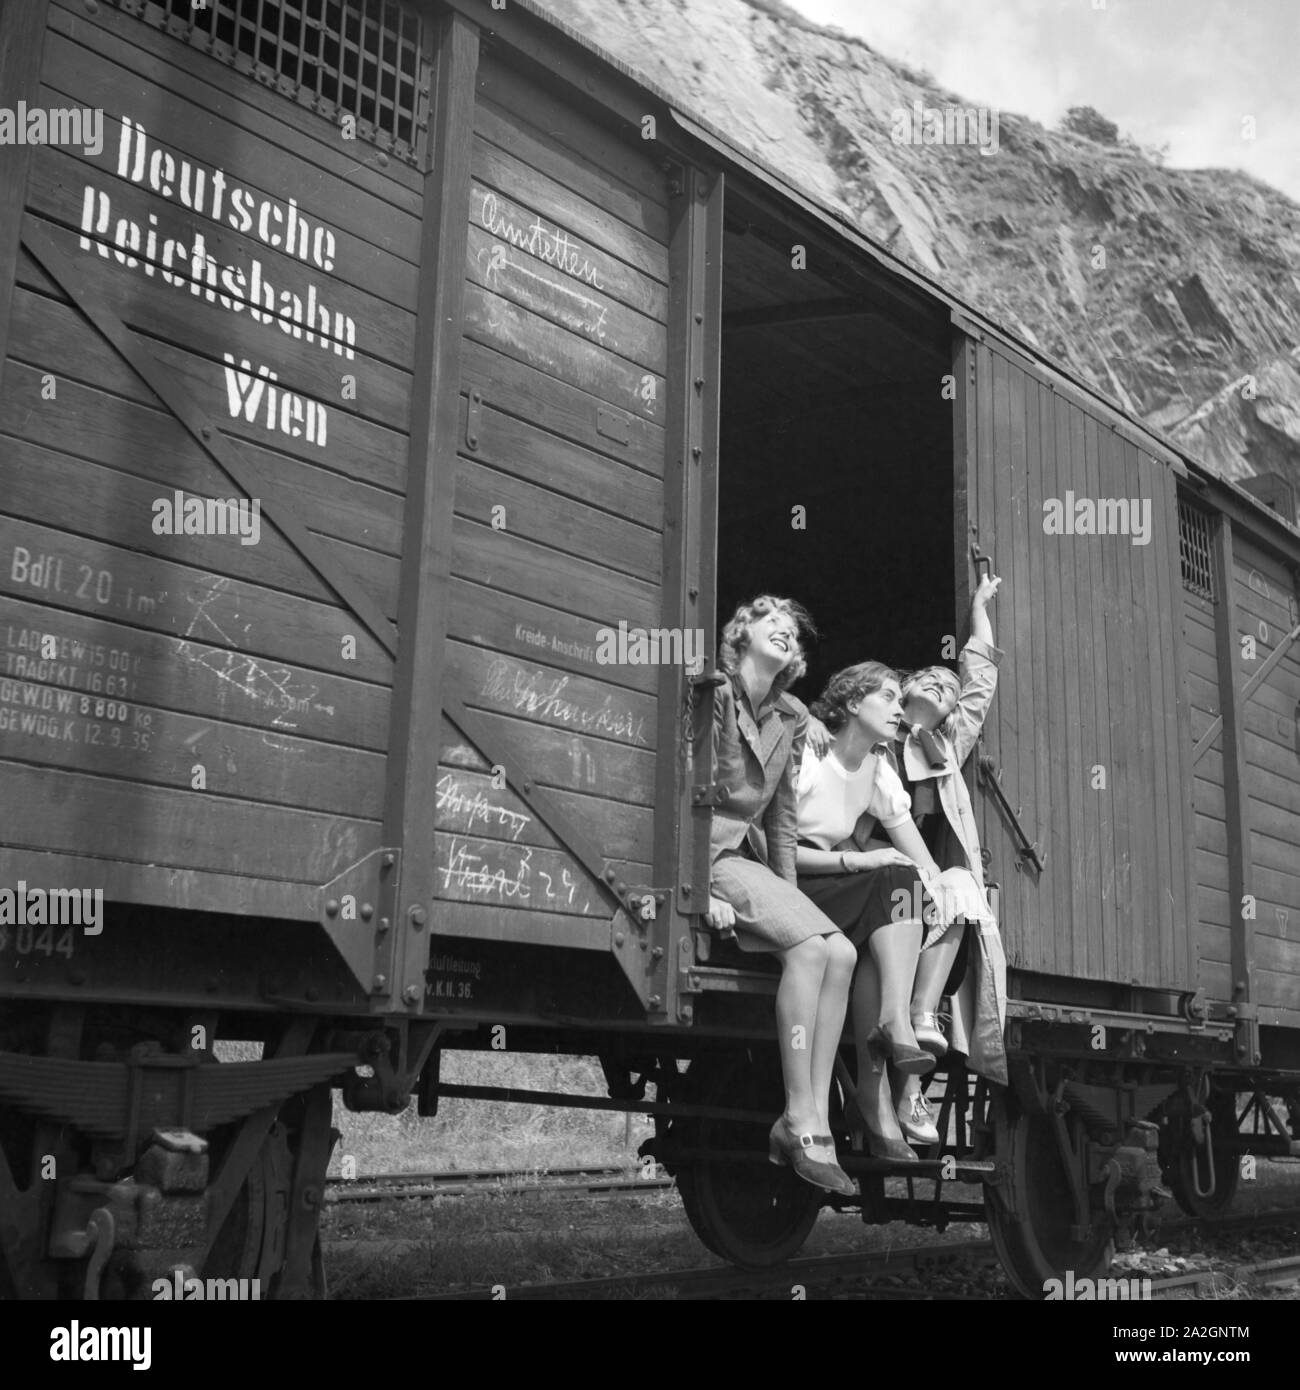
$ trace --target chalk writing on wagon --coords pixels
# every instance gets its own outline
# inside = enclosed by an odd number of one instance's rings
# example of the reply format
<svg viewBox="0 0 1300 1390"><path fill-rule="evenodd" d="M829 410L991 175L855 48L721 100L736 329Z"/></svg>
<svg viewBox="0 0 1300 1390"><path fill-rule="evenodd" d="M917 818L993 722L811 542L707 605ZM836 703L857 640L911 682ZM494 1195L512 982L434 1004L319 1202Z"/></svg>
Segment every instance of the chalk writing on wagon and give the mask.
<svg viewBox="0 0 1300 1390"><path fill-rule="evenodd" d="M196 598L191 596L193 611L183 637L177 644L176 653L181 659L210 671L221 683L221 691L235 691L255 704L277 712L271 722L274 727L290 731L298 726L292 715L312 711L334 716L334 707L315 700L320 688L316 685L296 680L292 668L276 663L264 664L251 655L235 650L216 650L195 645L190 639L205 636L209 642L218 640L226 648L234 648L235 642L222 625L238 619L238 611L229 617L221 612L221 602L239 602L228 578L212 577L206 592Z"/></svg>
<svg viewBox="0 0 1300 1390"><path fill-rule="evenodd" d="M491 664L482 685L481 694L490 701L544 720L640 745L646 745L645 719L629 708L616 706L613 695L607 695L596 705L583 701L576 691L570 690L571 678L567 676L551 677L541 671L528 669L505 658L497 658Z"/></svg>
<svg viewBox="0 0 1300 1390"><path fill-rule="evenodd" d="M530 814L512 810L501 802L490 800L480 790L465 787L453 773L444 773L436 782L437 797L436 810L459 828L469 832L479 824L486 826L493 825L508 830L512 841L516 841L532 820Z"/></svg>
<svg viewBox="0 0 1300 1390"><path fill-rule="evenodd" d="M451 835L447 838L437 865L442 895L455 900L538 907L558 911L584 912L591 906L588 888L570 868L555 865L556 856L528 847ZM551 862L553 870L545 870L533 861Z"/></svg>

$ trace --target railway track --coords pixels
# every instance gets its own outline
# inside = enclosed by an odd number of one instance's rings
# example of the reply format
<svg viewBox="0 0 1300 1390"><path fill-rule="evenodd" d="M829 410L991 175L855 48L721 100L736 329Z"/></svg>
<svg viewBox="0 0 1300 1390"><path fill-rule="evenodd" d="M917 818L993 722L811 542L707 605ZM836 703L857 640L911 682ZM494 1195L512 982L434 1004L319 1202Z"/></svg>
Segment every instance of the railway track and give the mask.
<svg viewBox="0 0 1300 1390"><path fill-rule="evenodd" d="M1015 1297L1010 1291L994 1292L985 1287L965 1293L948 1288L909 1287L898 1280L926 1275L950 1279L999 1265L991 1242L964 1242L876 1254L828 1256L796 1260L769 1271L690 1269L558 1283L480 1288L449 1293L410 1296L402 1301L579 1301L659 1295L698 1301L727 1301L765 1299L820 1300L875 1297L891 1300L934 1301L986 1301ZM1221 1277L1214 1269L1206 1268L1148 1280L1152 1301L1172 1300L1189 1291L1195 1299L1212 1294ZM1281 1289L1300 1285L1300 1256L1244 1267L1239 1273L1253 1284ZM1114 1271L1111 1277L1121 1280L1129 1277Z"/></svg>
<svg viewBox="0 0 1300 1390"><path fill-rule="evenodd" d="M326 1187L325 1204L363 1203L483 1194L567 1194L577 1196L625 1196L671 1188L674 1181L653 1171L633 1168L592 1166L543 1170L475 1170L368 1175L351 1180L332 1179Z"/></svg>
<svg viewBox="0 0 1300 1390"><path fill-rule="evenodd" d="M963 1301L1003 1296L990 1286L987 1272L998 1264L989 1241L977 1240L800 1259L766 1270L689 1268L555 1283L481 1286L462 1290L402 1296L416 1301L593 1300L622 1297L657 1297L707 1301L882 1298L894 1300ZM548 1170L471 1170L375 1175L331 1183L327 1203L372 1202L495 1193L622 1197L673 1186L671 1178L641 1176L635 1168L590 1166ZM1288 1206L1200 1219L1179 1216L1162 1223L1161 1233L1200 1229L1216 1235L1300 1224L1300 1207ZM1149 1278L1152 1299L1215 1296L1221 1289L1223 1272L1208 1265L1184 1270L1166 1277L1149 1276L1139 1269L1113 1270L1111 1278ZM1237 1277L1258 1286L1285 1289L1300 1280L1300 1258L1290 1257L1237 1268Z"/></svg>
<svg viewBox="0 0 1300 1390"><path fill-rule="evenodd" d="M768 1270L687 1269L585 1280L515 1286L499 1285L447 1293L408 1296L401 1301L593 1301L611 1298L659 1296L698 1301L855 1299L872 1297L916 1301L986 1301L1015 1297L1009 1290L993 1291L986 1286L964 1292L950 1286L953 1280L979 1277L982 1271L999 1267L991 1241L968 1241L875 1252L797 1259ZM1209 1267L1148 1280L1151 1300L1172 1300L1190 1291L1195 1299L1213 1290L1220 1276ZM1300 1281L1300 1257L1266 1262L1241 1270L1253 1283L1281 1288ZM909 1287L902 1279L932 1278L939 1287ZM1123 1282L1129 1277L1116 1272L1111 1276Z"/></svg>
<svg viewBox="0 0 1300 1390"><path fill-rule="evenodd" d="M673 1188L674 1179L660 1175L658 1169L597 1165L546 1169L488 1169L364 1175L352 1180L329 1179L325 1197L326 1205L463 1196L486 1193L520 1195L552 1193L617 1197ZM1170 1216L1160 1222L1160 1231L1171 1232L1197 1227L1213 1231L1246 1230L1260 1224L1280 1224L1288 1219L1300 1222L1300 1206L1196 1218L1184 1215Z"/></svg>
<svg viewBox="0 0 1300 1390"><path fill-rule="evenodd" d="M1275 1260L1264 1261L1251 1267L1249 1272L1256 1283L1270 1287L1287 1288L1300 1286L1300 1256L1291 1256Z"/></svg>

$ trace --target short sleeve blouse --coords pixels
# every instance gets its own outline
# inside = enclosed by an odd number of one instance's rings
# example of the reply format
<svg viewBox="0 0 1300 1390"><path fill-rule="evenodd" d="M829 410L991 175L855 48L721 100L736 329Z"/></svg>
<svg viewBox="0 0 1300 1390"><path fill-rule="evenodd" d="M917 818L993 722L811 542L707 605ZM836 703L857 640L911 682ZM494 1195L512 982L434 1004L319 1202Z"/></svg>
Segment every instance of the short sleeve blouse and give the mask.
<svg viewBox="0 0 1300 1390"><path fill-rule="evenodd" d="M911 814L911 801L896 772L885 756L872 752L853 773L846 771L832 750L819 760L810 748L805 750L798 781L798 838L821 849L829 850L850 836L863 812L870 813L887 830L909 822Z"/></svg>

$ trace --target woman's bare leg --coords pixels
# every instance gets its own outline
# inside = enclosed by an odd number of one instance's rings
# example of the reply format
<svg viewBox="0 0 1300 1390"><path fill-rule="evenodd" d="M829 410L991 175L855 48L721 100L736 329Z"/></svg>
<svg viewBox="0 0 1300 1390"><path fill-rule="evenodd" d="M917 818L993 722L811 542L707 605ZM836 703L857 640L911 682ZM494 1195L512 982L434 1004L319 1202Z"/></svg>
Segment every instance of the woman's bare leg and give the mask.
<svg viewBox="0 0 1300 1390"><path fill-rule="evenodd" d="M950 929L940 941L920 954L910 1008L911 1017L935 1012L940 1002L943 988L949 977L963 938L965 926L959 925ZM915 1075L904 1077L904 1083L899 1092L899 1100L909 1100L922 1090L921 1078Z"/></svg>
<svg viewBox="0 0 1300 1390"><path fill-rule="evenodd" d="M780 953L782 974L776 998L778 1039L786 1094L785 1118L794 1133L824 1133L817 1128L821 1112L812 1081L812 1061L817 1013L828 961L827 939L819 936L810 938Z"/></svg>
<svg viewBox="0 0 1300 1390"><path fill-rule="evenodd" d="M936 944L920 953L911 1000L911 1012L914 1016L923 1013L933 1013L938 1007L944 986L950 974L964 936L965 926L960 924L950 928Z"/></svg>
<svg viewBox="0 0 1300 1390"><path fill-rule="evenodd" d="M887 1066L882 1064L876 1070L876 1062L865 1041L880 1020L880 977L870 949L863 949L859 954L857 971L854 978L851 1003L857 1060L856 1098L864 1118L873 1131L887 1138L903 1138L894 1113Z"/></svg>
<svg viewBox="0 0 1300 1390"><path fill-rule="evenodd" d="M844 935L837 933L826 937L826 965L821 992L818 1000L811 1060L811 1083L818 1110L818 1134L830 1133L829 1110L829 1096L835 1060L842 1034L848 1005L849 989L857 961L857 952Z"/></svg>
<svg viewBox="0 0 1300 1390"><path fill-rule="evenodd" d="M910 1017L914 985L922 936L922 926L918 921L890 922L878 928L869 937L870 949L880 980L879 1022L899 1041L912 1040Z"/></svg>

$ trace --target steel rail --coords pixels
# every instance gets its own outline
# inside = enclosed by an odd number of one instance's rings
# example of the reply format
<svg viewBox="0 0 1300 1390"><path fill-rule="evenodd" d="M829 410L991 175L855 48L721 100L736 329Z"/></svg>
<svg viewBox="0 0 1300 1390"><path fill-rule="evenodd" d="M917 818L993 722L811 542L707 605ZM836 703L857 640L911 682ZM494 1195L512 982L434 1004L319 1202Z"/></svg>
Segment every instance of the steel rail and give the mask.
<svg viewBox="0 0 1300 1390"><path fill-rule="evenodd" d="M476 1170L365 1175L354 1179L329 1179L324 1200L327 1205L349 1203L471 1195L477 1193L524 1194L564 1192L593 1195L608 1194L628 1195L671 1188L674 1180L643 1169L593 1166L542 1170Z"/></svg>

